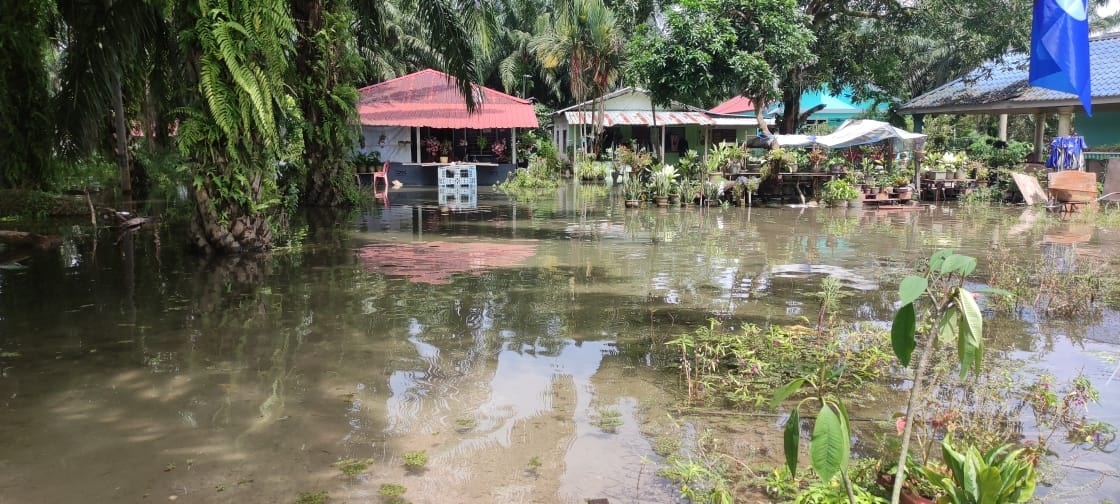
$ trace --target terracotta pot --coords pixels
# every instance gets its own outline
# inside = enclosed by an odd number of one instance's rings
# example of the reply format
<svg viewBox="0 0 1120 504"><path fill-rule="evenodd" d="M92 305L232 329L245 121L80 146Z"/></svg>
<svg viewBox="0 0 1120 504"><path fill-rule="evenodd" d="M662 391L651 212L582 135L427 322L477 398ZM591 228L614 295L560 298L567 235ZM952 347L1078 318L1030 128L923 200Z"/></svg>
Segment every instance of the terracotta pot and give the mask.
<svg viewBox="0 0 1120 504"><path fill-rule="evenodd" d="M660 207L664 207L668 206L668 196L653 196L653 200L656 206Z"/></svg>
<svg viewBox="0 0 1120 504"><path fill-rule="evenodd" d="M636 208L640 206L640 200L634 199L632 200L625 200L625 207L630 208Z"/></svg>

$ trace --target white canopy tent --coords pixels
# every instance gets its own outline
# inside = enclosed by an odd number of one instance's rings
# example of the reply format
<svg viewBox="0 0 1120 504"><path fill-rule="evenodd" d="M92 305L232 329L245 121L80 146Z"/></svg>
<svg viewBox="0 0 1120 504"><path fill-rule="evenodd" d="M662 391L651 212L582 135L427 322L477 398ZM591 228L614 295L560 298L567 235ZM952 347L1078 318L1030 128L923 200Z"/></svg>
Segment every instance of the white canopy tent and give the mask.
<svg viewBox="0 0 1120 504"><path fill-rule="evenodd" d="M891 140L895 142L896 150L908 150L920 147L927 135L909 132L891 125L885 122L870 120L848 120L832 133L824 136L804 135L775 135L778 145L784 147L812 147L841 148L874 143L886 140Z"/></svg>

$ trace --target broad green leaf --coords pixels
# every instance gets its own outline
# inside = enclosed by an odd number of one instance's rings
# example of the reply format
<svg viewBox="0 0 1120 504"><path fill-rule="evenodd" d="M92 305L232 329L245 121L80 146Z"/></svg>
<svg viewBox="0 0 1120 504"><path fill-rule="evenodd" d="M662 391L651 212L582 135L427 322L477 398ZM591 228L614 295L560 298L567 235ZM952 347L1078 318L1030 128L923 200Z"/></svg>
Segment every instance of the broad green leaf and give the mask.
<svg viewBox="0 0 1120 504"><path fill-rule="evenodd" d="M777 390L771 400L771 407L776 407L793 393L799 390L805 382L805 379L800 378L791 381Z"/></svg>
<svg viewBox="0 0 1120 504"><path fill-rule="evenodd" d="M958 328L959 310L955 307L950 307L943 315L939 324L938 335L938 341L944 344L951 344L957 339L958 333Z"/></svg>
<svg viewBox="0 0 1120 504"><path fill-rule="evenodd" d="M943 262L944 262L945 258L953 254L952 249L942 249L932 254L929 261L930 271L941 271Z"/></svg>
<svg viewBox="0 0 1120 504"><path fill-rule="evenodd" d="M958 254L954 254L945 258L940 270L942 274L947 274L957 272L963 276L967 276L972 273L977 264L975 258Z"/></svg>
<svg viewBox="0 0 1120 504"><path fill-rule="evenodd" d="M798 410L794 409L791 413L784 428L784 447L786 463L792 477L796 476L797 465L800 437L800 422Z"/></svg>
<svg viewBox="0 0 1120 504"><path fill-rule="evenodd" d="M981 366L982 354L983 317L972 293L960 287L957 291L957 304L960 308L962 316L959 331L958 351L965 350L960 356L961 369L961 378L967 376L968 368L972 366L978 374Z"/></svg>
<svg viewBox="0 0 1120 504"><path fill-rule="evenodd" d="M909 366L912 354L916 346L915 334L916 328L916 317L913 303L907 303L898 310L893 321L891 329L891 341L893 350L896 356L903 365L907 367Z"/></svg>
<svg viewBox="0 0 1120 504"><path fill-rule="evenodd" d="M976 502L979 504L1004 504L1005 502L1001 497L1002 478L999 470L995 467L987 467L980 470L977 474L977 486L976 490L977 496Z"/></svg>
<svg viewBox="0 0 1120 504"><path fill-rule="evenodd" d="M830 482L837 473L847 465L850 455L850 437L844 428L844 424L831 405L826 403L821 409L816 419L809 449L811 464L823 481Z"/></svg>
<svg viewBox="0 0 1120 504"><path fill-rule="evenodd" d="M903 305L909 304L918 299L925 291L928 285L927 278L911 275L904 278L900 284L899 288L900 300Z"/></svg>

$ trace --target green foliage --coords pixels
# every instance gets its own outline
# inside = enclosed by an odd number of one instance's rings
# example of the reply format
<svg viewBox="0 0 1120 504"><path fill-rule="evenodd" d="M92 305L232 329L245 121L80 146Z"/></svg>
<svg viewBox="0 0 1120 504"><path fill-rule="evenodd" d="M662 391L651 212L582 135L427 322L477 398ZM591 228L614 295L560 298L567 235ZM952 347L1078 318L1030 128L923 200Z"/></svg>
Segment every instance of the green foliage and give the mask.
<svg viewBox="0 0 1120 504"><path fill-rule="evenodd" d="M411 471L418 471L424 469L428 462L428 456L425 450L416 450L414 451L410 451L403 454L404 464L407 469Z"/></svg>
<svg viewBox="0 0 1120 504"><path fill-rule="evenodd" d="M819 482L798 493L792 501L793 504L834 504L848 501L848 495L843 485L837 482ZM887 504L887 500L873 494L861 486L853 485L852 489L856 504Z"/></svg>
<svg viewBox="0 0 1120 504"><path fill-rule="evenodd" d="M30 0L5 4L4 16L0 16L0 100L0 150L3 154L3 167L0 171L0 188L44 189L52 168L51 156L54 140L49 112L51 87L47 55L51 49L47 30L57 14L56 3L44 0Z"/></svg>
<svg viewBox="0 0 1120 504"><path fill-rule="evenodd" d="M833 204L843 201L849 201L859 197L860 193L846 178L836 178L826 182L823 186L821 194L821 199L827 204Z"/></svg>
<svg viewBox="0 0 1120 504"><path fill-rule="evenodd" d="M589 157L583 157L576 163L575 172L575 176L581 180L590 181L602 181L608 176L608 164L596 161Z"/></svg>
<svg viewBox="0 0 1120 504"><path fill-rule="evenodd" d="M622 426L623 422L621 418L621 413L615 409L609 408L602 408L598 410L597 417L594 421L594 424L601 430L606 433L616 433L618 428Z"/></svg>
<svg viewBox="0 0 1120 504"><path fill-rule="evenodd" d="M383 497L390 498L399 497L404 494L407 490L405 486L395 483L384 483L379 486L378 494Z"/></svg>
<svg viewBox="0 0 1120 504"><path fill-rule="evenodd" d="M695 179L700 175L702 164L697 151L693 149L689 149L686 153L679 158L676 168L682 179L690 180Z"/></svg>
<svg viewBox="0 0 1120 504"><path fill-rule="evenodd" d="M623 183L623 190L625 199L630 200L639 200L645 192L645 187L637 175L629 175Z"/></svg>
<svg viewBox="0 0 1120 504"><path fill-rule="evenodd" d="M325 491L317 491L313 492L301 492L293 504L325 504L330 501L329 494Z"/></svg>
<svg viewBox="0 0 1120 504"><path fill-rule="evenodd" d="M929 467L921 468L922 475L945 495L938 501L957 504L1004 503L1021 503L1029 501L1034 494L1037 477L1035 466L1026 456L1023 449L1012 450L1011 445L1003 445L982 454L975 446L969 445L962 453L953 448L951 438L947 437L942 443L942 460L951 473L947 476Z"/></svg>
<svg viewBox="0 0 1120 504"><path fill-rule="evenodd" d="M177 137L178 148L194 175L193 186L208 195L207 205L230 218L259 215L282 202L278 181L283 174L281 161L299 159L303 149L300 112L286 82L296 31L285 2L278 0L245 3L226 0L203 0L186 8L193 23L179 34L187 51L197 55L199 101L184 110Z"/></svg>
<svg viewBox="0 0 1120 504"><path fill-rule="evenodd" d="M972 293L960 286L968 275L975 269L976 260L971 257L955 254L948 250L941 250L931 256L928 273L925 278L914 276L905 278L900 286L900 298L903 302L892 324L892 346L896 356L904 365L909 366L911 352L916 348L916 319L914 303L921 297L927 296L939 305L935 307L935 314L940 317L940 327L943 333L952 328L956 329L958 358L961 368L961 378L965 377L970 369L980 370L982 347L982 316Z"/></svg>
<svg viewBox="0 0 1120 504"><path fill-rule="evenodd" d="M732 504L734 500L730 484L725 475L727 469L722 463L707 460L701 457L681 457L673 456L668 459L667 465L660 470L658 474L678 484L681 495L690 502L699 503L722 504Z"/></svg>
<svg viewBox="0 0 1120 504"><path fill-rule="evenodd" d="M550 168L547 160L541 157L535 157L529 161L528 168L512 170L505 180L495 184L494 188L505 193L521 193L534 190L549 191L559 187L560 181L554 174Z"/></svg>
<svg viewBox="0 0 1120 504"><path fill-rule="evenodd" d="M345 459L337 462L333 465L340 470L344 475L352 477L364 472L369 466L373 464L374 460L370 458L365 459Z"/></svg>
<svg viewBox="0 0 1120 504"><path fill-rule="evenodd" d="M736 332L723 332L714 324L677 337L664 345L675 350L681 356L681 365L690 389L690 400L720 400L733 405L758 407L770 402L772 392L790 382L825 370L825 378L816 384L832 393L852 393L885 376L889 356L879 334L849 331L842 337L819 338L817 331L802 327L785 327L771 326L765 329L749 324Z"/></svg>
<svg viewBox="0 0 1120 504"><path fill-rule="evenodd" d="M762 104L779 95L773 83L789 69L798 68L814 60L809 48L813 38L805 16L793 0L695 0L681 3L680 8L667 10L665 32L649 26L630 41L628 71L636 82L645 83L658 103L666 103L673 100L710 106L730 96L743 94Z"/></svg>

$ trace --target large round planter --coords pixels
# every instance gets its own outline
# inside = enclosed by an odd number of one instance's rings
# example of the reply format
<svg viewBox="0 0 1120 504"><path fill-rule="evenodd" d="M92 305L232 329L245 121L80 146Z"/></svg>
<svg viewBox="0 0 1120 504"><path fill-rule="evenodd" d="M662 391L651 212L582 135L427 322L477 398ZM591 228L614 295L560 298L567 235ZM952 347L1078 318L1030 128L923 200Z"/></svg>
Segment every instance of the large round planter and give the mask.
<svg viewBox="0 0 1120 504"><path fill-rule="evenodd" d="M709 172L708 175L707 173L709 182L717 182L721 180L723 176L722 173L716 172Z"/></svg>
<svg viewBox="0 0 1120 504"><path fill-rule="evenodd" d="M668 197L668 204L673 206L677 206L680 204L681 198L680 194L670 194Z"/></svg>
<svg viewBox="0 0 1120 504"><path fill-rule="evenodd" d="M667 207L669 203L669 196L653 196L653 200L656 206L661 207Z"/></svg>
<svg viewBox="0 0 1120 504"><path fill-rule="evenodd" d="M912 190L909 188L899 188L897 193L899 201L908 201L912 199Z"/></svg>
<svg viewBox="0 0 1120 504"><path fill-rule="evenodd" d="M628 208L636 208L640 206L640 200L634 199L627 199L629 200L625 200L625 207Z"/></svg>

